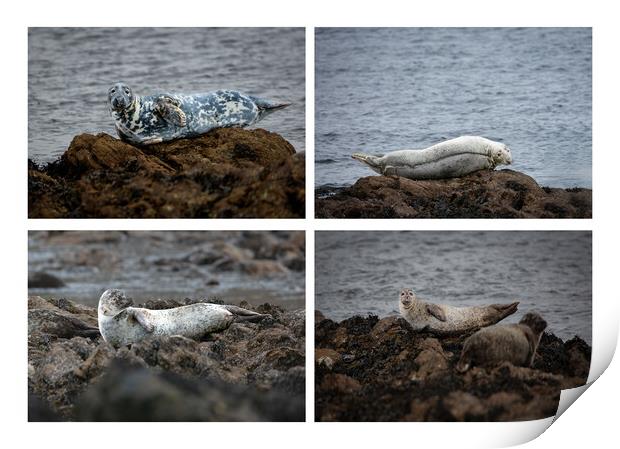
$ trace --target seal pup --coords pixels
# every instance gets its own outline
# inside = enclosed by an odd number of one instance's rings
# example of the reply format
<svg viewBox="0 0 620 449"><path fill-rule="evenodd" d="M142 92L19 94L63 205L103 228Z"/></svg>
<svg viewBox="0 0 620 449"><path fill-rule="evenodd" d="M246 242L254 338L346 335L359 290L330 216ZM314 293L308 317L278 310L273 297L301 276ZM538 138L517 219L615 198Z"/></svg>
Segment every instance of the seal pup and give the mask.
<svg viewBox="0 0 620 449"><path fill-rule="evenodd" d="M511 165L512 159L510 150L505 144L497 142L478 136L463 136L451 139L421 150L403 150L391 152L384 155L374 156L361 153L354 153L351 157L364 163L377 173L384 175L396 175L415 180L452 178L466 175L479 170L492 169L501 164Z"/></svg>
<svg viewBox="0 0 620 449"><path fill-rule="evenodd" d="M193 339L199 339L210 333L221 331L227 328L235 321L250 321L259 320L268 316L235 306L200 303L168 309L155 310L133 307L133 302L122 290L114 289L107 289L100 298L98 308L98 318L99 330L105 341L116 347L134 343L150 336L166 336L179 335Z"/></svg>
<svg viewBox="0 0 620 449"><path fill-rule="evenodd" d="M202 135L215 128L228 127L244 127L254 124L272 112L282 109L290 105L289 103L278 103L230 90L219 90L211 93L189 94L173 94L165 93L147 96L136 96L130 87L119 81L108 90L108 102L118 135L122 140L135 144L146 145Z"/></svg>
<svg viewBox="0 0 620 449"><path fill-rule="evenodd" d="M400 294L399 310L401 314L412 326L417 331L426 331L441 335L455 335L472 332L495 323L516 312L519 301L508 304L495 304L484 306L460 307L430 303L419 300L412 289L404 288Z"/></svg>
<svg viewBox="0 0 620 449"><path fill-rule="evenodd" d="M464 372L474 365L481 366L493 366L505 361L509 362L516 366L522 366L531 367L543 332L547 326L546 321L537 313L529 312L522 318L518 324L506 325L496 325L481 329L466 339L460 358L456 366L457 371Z"/></svg>

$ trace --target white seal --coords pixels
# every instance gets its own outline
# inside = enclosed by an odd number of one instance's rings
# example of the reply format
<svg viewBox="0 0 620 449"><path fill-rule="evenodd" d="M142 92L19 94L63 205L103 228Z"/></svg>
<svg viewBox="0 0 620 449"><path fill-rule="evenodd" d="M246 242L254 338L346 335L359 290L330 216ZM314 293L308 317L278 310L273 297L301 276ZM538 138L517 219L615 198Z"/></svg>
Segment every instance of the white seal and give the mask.
<svg viewBox="0 0 620 449"><path fill-rule="evenodd" d="M403 150L391 152L380 156L374 156L361 153L354 153L351 157L366 164L377 173L384 175L396 175L415 180L452 178L466 175L479 170L492 169L501 164L511 165L512 159L510 150L505 144L477 136L463 136L442 142L422 150Z"/></svg>
<svg viewBox="0 0 620 449"><path fill-rule="evenodd" d="M98 313L99 330L105 341L116 347L134 343L150 336L165 336L180 335L188 338L199 339L210 333L221 331L229 327L234 321L262 319L267 316L235 306L200 303L168 309L154 310L134 307L131 299L127 298L123 291L116 289L109 289L104 292L99 300Z"/></svg>

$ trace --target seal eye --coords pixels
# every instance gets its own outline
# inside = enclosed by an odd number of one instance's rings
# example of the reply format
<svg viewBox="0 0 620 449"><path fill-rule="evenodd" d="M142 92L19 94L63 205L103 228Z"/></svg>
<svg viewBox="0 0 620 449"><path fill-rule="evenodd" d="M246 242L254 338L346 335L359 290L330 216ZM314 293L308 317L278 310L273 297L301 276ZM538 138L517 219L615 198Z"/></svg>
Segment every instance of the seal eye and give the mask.
<svg viewBox="0 0 620 449"><path fill-rule="evenodd" d="M110 91L112 94L116 92L116 89L112 88L114 89L111 89Z"/></svg>
<svg viewBox="0 0 620 449"><path fill-rule="evenodd" d="M128 94L129 94L129 89L125 88L125 93Z"/></svg>

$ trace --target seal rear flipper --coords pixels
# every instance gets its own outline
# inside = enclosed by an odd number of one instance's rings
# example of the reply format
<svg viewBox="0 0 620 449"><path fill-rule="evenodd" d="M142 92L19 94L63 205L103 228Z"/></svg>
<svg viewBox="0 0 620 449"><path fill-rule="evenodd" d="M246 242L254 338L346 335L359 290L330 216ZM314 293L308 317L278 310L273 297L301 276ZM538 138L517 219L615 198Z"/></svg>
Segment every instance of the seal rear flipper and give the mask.
<svg viewBox="0 0 620 449"><path fill-rule="evenodd" d="M235 306L231 305L224 305L223 307L227 310L235 315L235 321L258 321L264 318L270 317L270 315L258 313L250 310Z"/></svg>
<svg viewBox="0 0 620 449"><path fill-rule="evenodd" d="M379 159L383 156L375 156L362 153L353 153L352 158L361 162L369 166L373 170L378 173L382 174L382 170L383 168L379 162Z"/></svg>
<svg viewBox="0 0 620 449"><path fill-rule="evenodd" d="M519 302L512 302L514 303L506 304L495 304L491 305L491 307L500 313L500 317L498 321L516 312L518 308Z"/></svg>

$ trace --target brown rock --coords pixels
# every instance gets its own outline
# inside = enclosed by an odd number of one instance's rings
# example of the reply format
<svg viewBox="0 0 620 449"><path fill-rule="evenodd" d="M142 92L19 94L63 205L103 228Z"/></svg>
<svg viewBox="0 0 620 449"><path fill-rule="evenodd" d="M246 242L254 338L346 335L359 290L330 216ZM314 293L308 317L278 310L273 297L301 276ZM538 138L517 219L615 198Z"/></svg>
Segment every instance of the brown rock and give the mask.
<svg viewBox="0 0 620 449"><path fill-rule="evenodd" d="M355 379L349 376L342 374L329 374L324 376L323 380L321 384L321 389L328 390L336 391L340 393L349 394L356 392L361 389L361 384Z"/></svg>
<svg viewBox="0 0 620 449"><path fill-rule="evenodd" d="M460 178L416 181L405 178L392 176L372 176L359 179L353 186L339 190L333 195L316 199L316 216L320 218L592 218L592 190L579 188L572 189L542 188L530 176L510 170L482 170Z"/></svg>
<svg viewBox="0 0 620 449"><path fill-rule="evenodd" d="M315 348L315 363L326 366L328 369L332 369L333 365L341 361L342 357L337 351L331 349L325 348Z"/></svg>
<svg viewBox="0 0 620 449"><path fill-rule="evenodd" d="M455 391L448 394L443 400L443 405L454 419L458 421L462 421L471 420L486 414L487 409L481 400L469 393L461 391Z"/></svg>
<svg viewBox="0 0 620 449"><path fill-rule="evenodd" d="M261 129L249 130L234 128L216 129L203 136L143 147L136 147L105 134L76 136L61 159L42 168L29 163L29 218L70 218L95 217L106 218L207 217L229 217L290 218L303 217L305 212L305 154L295 154L294 148L280 136Z"/></svg>

